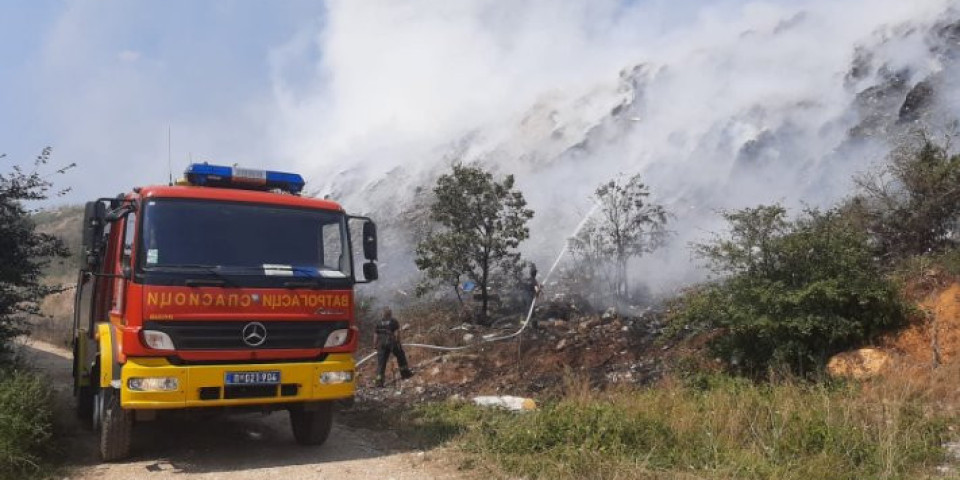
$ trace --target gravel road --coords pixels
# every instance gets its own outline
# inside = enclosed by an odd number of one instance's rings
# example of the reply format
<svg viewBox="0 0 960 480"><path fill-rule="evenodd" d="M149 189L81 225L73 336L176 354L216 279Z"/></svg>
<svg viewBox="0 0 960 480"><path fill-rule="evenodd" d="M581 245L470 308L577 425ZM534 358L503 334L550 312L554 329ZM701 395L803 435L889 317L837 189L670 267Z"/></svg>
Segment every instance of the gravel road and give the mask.
<svg viewBox="0 0 960 480"><path fill-rule="evenodd" d="M336 424L327 443L320 447L301 447L293 441L286 412L278 412L270 415L252 414L201 419L166 419L136 425L134 433L133 457L126 461L106 465L99 462L96 449L97 435L80 425L74 416L71 389L71 356L69 351L45 343L29 342L22 349L35 365L49 376L57 397L57 414L63 425L62 432L68 469L66 479L134 479L141 480L164 479L347 479L446 479L465 478L449 459L451 453L440 450L422 451L405 447L391 433L359 429Z"/></svg>

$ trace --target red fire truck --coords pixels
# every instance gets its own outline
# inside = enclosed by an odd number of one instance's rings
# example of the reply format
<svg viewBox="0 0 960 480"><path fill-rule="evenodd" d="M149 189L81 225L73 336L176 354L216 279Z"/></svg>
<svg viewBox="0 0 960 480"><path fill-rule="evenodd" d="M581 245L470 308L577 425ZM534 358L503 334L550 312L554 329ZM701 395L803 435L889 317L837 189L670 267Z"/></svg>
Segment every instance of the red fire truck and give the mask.
<svg viewBox="0 0 960 480"><path fill-rule="evenodd" d="M338 203L300 196L305 183L300 175L193 163L177 185L134 188L132 192L87 203L83 225L84 267L80 270L75 300L74 331L74 387L78 415L99 431L101 456L106 462L127 457L135 424L171 410L222 408L228 410L288 410L294 439L302 445L320 445L330 433L334 402L354 395L354 352L357 346L353 286L377 279L377 227L369 218L348 216ZM351 232L359 245L354 256Z"/></svg>

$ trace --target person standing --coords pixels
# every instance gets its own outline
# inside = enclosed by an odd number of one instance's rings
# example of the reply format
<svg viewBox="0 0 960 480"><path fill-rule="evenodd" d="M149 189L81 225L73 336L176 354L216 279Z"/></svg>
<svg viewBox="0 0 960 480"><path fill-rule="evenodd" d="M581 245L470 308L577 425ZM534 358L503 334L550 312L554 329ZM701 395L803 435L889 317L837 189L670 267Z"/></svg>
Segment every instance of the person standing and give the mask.
<svg viewBox="0 0 960 480"><path fill-rule="evenodd" d="M384 386L384 373L391 354L396 357L402 379L410 378L413 374L408 366L407 359L400 340L400 324L393 316L390 308L384 308L382 316L375 326L374 341L378 363L377 368L376 383L378 387Z"/></svg>
<svg viewBox="0 0 960 480"><path fill-rule="evenodd" d="M522 284L524 296L524 308L523 312L526 314L532 306L535 299L539 298L542 288L542 286L536 277L538 272L535 265L531 264L528 278L524 280ZM532 327L537 327L537 323L536 318L531 318Z"/></svg>

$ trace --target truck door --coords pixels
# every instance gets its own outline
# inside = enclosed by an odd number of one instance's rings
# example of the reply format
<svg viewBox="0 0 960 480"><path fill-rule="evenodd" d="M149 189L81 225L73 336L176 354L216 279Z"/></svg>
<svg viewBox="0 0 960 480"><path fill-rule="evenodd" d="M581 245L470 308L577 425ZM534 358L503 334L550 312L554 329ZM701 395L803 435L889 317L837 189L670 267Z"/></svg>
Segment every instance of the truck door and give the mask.
<svg viewBox="0 0 960 480"><path fill-rule="evenodd" d="M128 283L132 277L132 273L136 232L136 220L137 216L135 212L131 212L122 219L123 225L116 229L116 238L112 238L111 244L115 245L119 248L112 248L110 253L114 256L113 269L114 278L110 316L111 321L115 323L126 323L125 309L128 302L126 298Z"/></svg>

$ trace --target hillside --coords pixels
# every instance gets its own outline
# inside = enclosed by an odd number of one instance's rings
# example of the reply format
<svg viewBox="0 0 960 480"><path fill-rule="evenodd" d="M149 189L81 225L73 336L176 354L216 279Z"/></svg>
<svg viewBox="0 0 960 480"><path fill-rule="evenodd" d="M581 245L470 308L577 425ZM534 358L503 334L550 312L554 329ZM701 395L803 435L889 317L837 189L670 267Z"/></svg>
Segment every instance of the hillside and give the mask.
<svg viewBox="0 0 960 480"><path fill-rule="evenodd" d="M61 285L65 288L62 293L51 295L42 302L42 310L46 317L33 319L33 336L62 347L68 347L72 339L71 334L73 311L73 289L80 264L81 238L81 226L84 207L76 206L63 206L57 208L42 210L34 214L32 218L36 223L38 231L56 236L61 239L70 250L71 254L69 258L52 262L47 268L45 278L47 283Z"/></svg>

